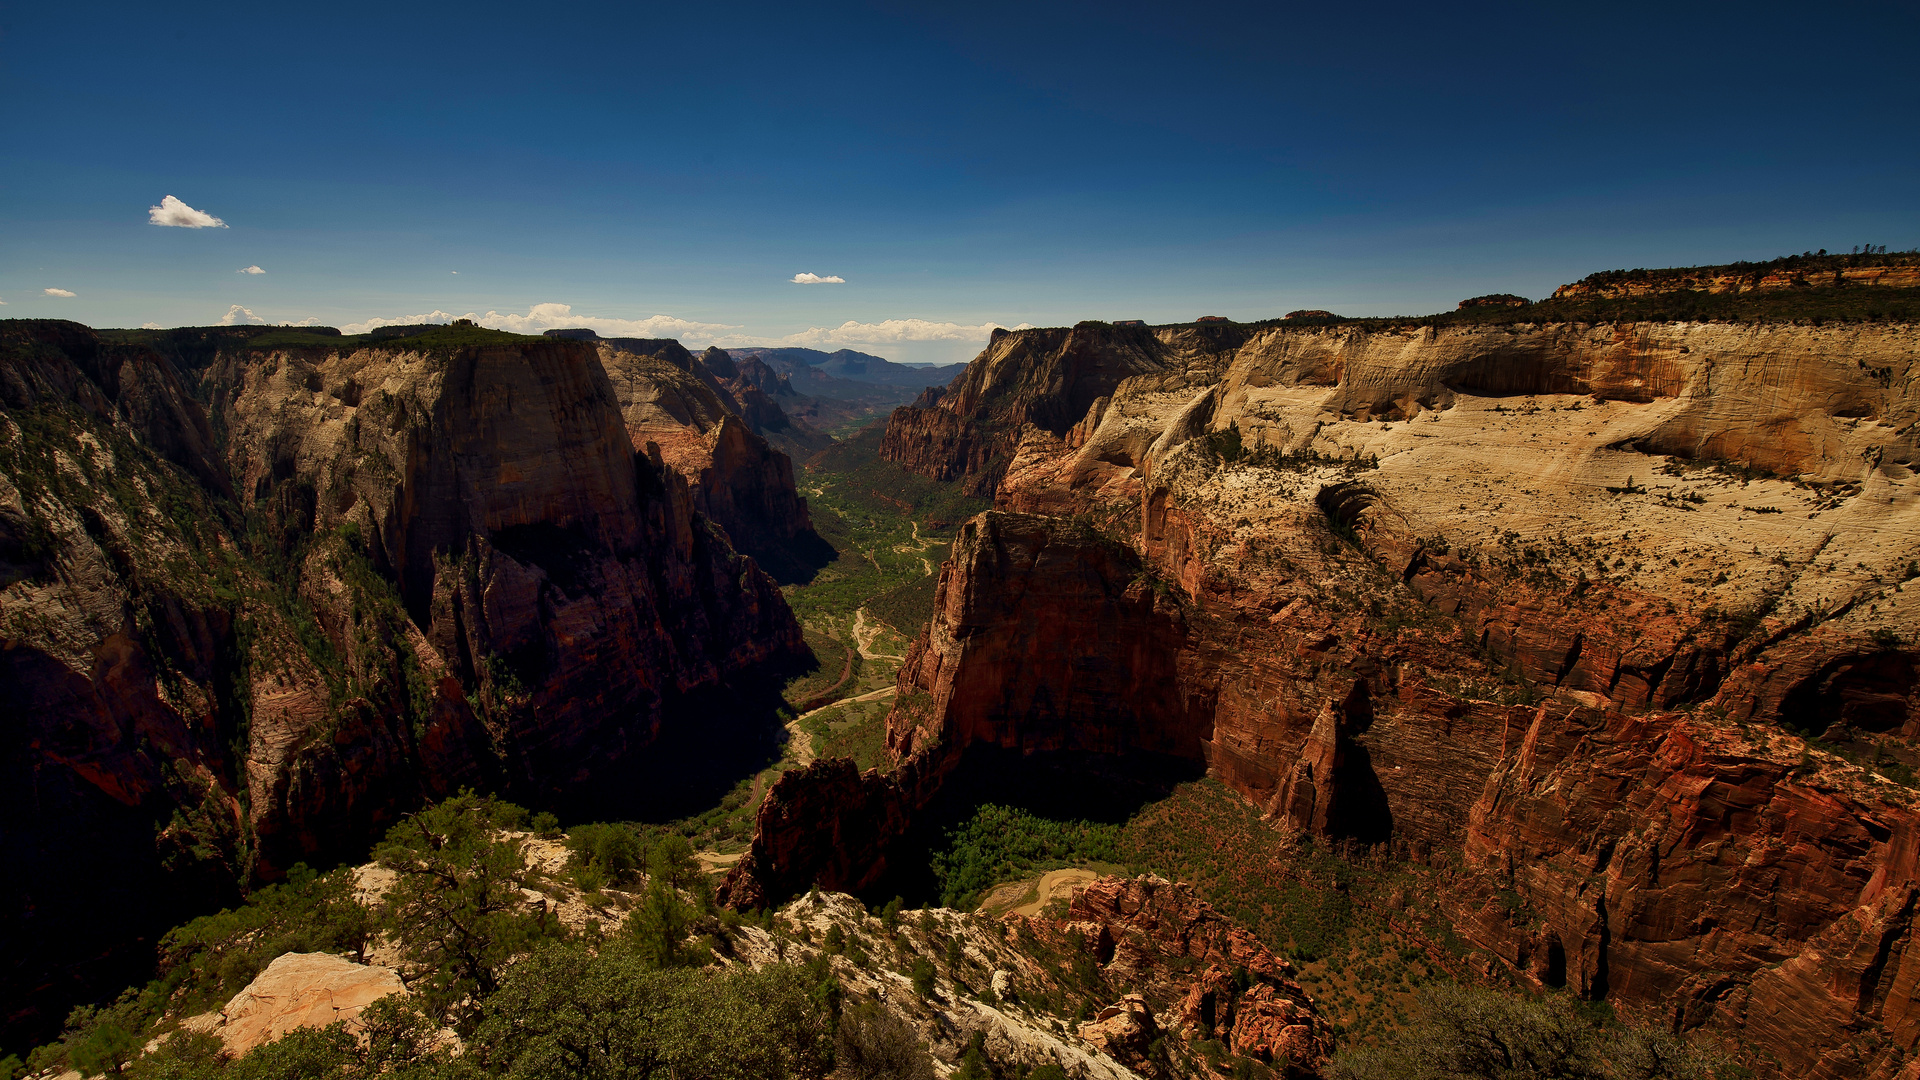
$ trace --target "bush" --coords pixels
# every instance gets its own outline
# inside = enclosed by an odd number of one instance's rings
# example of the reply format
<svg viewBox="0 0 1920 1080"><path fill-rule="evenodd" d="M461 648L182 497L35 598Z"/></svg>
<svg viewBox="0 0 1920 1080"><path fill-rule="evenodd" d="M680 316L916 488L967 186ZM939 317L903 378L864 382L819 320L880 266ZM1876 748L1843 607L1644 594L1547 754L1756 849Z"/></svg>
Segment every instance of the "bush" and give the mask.
<svg viewBox="0 0 1920 1080"><path fill-rule="evenodd" d="M1015 808L988 804L981 806L972 819L949 834L949 847L932 855L932 868L941 885L941 903L946 907L967 908L977 904L980 894L995 884L1031 870L1070 865L1083 861L1118 862L1121 827L1084 821L1052 821Z"/></svg>
<svg viewBox="0 0 1920 1080"><path fill-rule="evenodd" d="M583 1076L759 1078L823 1075L830 1062L830 1017L810 996L805 970L780 964L761 971L660 970L635 951L612 947L594 955L576 944L545 947L512 969L486 1007L467 1052L482 1072L528 1080L568 1080Z"/></svg>
<svg viewBox="0 0 1920 1080"><path fill-rule="evenodd" d="M837 1075L852 1080L931 1080L934 1076L931 1058L912 1026L904 1020L871 1004L864 1004L843 1013L835 1039Z"/></svg>
<svg viewBox="0 0 1920 1080"><path fill-rule="evenodd" d="M1444 986L1422 991L1420 1019L1379 1048L1343 1052L1334 1059L1329 1075L1335 1080L1530 1080L1549 1077L1558 1080L1711 1080L1719 1066L1718 1060L1667 1033L1594 1022L1566 996L1535 998L1459 986Z"/></svg>

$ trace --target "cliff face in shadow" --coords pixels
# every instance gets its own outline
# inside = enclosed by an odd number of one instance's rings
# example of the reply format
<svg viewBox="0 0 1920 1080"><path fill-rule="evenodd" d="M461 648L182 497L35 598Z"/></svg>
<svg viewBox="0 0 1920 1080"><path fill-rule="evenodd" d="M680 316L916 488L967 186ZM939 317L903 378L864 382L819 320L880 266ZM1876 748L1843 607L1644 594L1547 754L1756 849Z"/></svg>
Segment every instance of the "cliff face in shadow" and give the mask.
<svg viewBox="0 0 1920 1080"><path fill-rule="evenodd" d="M1118 759L1186 753L1277 823L1412 863L1465 868L1442 905L1487 972L1610 1001L1624 1013L1744 1047L1765 1075L1894 1077L1920 1035L1907 1005L1920 795L1866 765L1920 761L1920 590L1920 480L1913 474L1920 330L1902 325L1605 324L1436 328L1248 327L1062 330L1001 335L953 388L897 415L888 437L895 461L995 491L1000 509L967 526L943 569L934 622L912 648L888 725L893 771L835 778L843 794L818 800L809 773L783 780L729 889L741 896L812 883L864 888L873 865L854 854L816 862L795 838L851 805L879 850L915 829L972 757L1078 749Z"/></svg>
<svg viewBox="0 0 1920 1080"><path fill-rule="evenodd" d="M676 704L711 688L798 660L806 649L778 588L699 511L686 481L656 451L637 455L609 377L590 343L453 330L387 343L268 347L213 330L191 350L128 333L101 336L71 323L0 323L0 551L5 648L0 690L17 706L6 729L8 895L4 923L9 1032L57 1023L70 997L96 980L122 983L141 954L138 940L232 894L237 884L357 853L401 812L466 785L504 790L537 804L558 800L692 719Z"/></svg>

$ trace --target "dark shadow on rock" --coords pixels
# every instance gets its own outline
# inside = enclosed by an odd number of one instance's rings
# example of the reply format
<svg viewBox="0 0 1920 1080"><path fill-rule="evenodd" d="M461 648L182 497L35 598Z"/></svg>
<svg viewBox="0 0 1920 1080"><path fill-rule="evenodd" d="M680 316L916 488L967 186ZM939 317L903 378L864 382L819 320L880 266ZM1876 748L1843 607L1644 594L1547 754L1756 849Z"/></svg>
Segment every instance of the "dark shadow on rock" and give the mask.
<svg viewBox="0 0 1920 1080"><path fill-rule="evenodd" d="M666 704L660 735L655 741L615 762L596 764L588 778L555 797L549 806L567 823L609 820L669 822L713 809L738 784L780 760L788 737L779 710L786 704L780 693L787 679L801 668L797 661L792 668L734 679L725 684L683 696Z"/></svg>
<svg viewBox="0 0 1920 1080"><path fill-rule="evenodd" d="M1177 786L1204 776L1203 762L1146 752L1120 756L1073 751L1026 754L996 747L973 746L904 836L887 850L887 871L862 897L876 904L899 894L910 904L938 904L940 888L931 868L930 854L947 846L949 833L971 818L981 805L990 803L1019 808L1044 818L1123 824L1149 804L1169 796Z"/></svg>
<svg viewBox="0 0 1920 1080"><path fill-rule="evenodd" d="M820 570L839 557L839 551L816 532L809 530L783 541L753 544L736 540L737 549L753 558L760 567L780 585L807 585L814 579Z"/></svg>

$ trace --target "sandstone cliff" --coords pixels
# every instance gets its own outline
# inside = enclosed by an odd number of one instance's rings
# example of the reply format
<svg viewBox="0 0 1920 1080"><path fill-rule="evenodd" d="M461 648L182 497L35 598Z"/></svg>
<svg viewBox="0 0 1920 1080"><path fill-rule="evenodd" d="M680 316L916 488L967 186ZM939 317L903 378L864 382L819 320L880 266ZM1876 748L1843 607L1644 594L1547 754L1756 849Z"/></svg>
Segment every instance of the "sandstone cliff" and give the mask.
<svg viewBox="0 0 1920 1080"><path fill-rule="evenodd" d="M1748 263L1723 266L1604 272L1558 288L1553 295L1557 299L1591 298L1608 299L1656 295L1675 292L1702 292L1714 295L1869 286L1902 289L1920 288L1920 257L1913 253L1833 255L1794 256L1763 263Z"/></svg>
<svg viewBox="0 0 1920 1080"><path fill-rule="evenodd" d="M678 342L613 339L598 345L636 453L656 444L663 461L688 481L697 510L724 528L733 544L781 581L804 580L832 554L812 526L805 501L796 493L790 456L771 445L763 432L792 434L796 430L772 400L739 376L739 370L722 350L710 350L705 358L694 358Z"/></svg>
<svg viewBox="0 0 1920 1080"><path fill-rule="evenodd" d="M1920 411L1920 331L1908 326L1530 325L1443 328L1231 327L1130 331L1085 324L1072 330L1000 335L946 394L897 413L888 443L895 461L997 491L1001 510L967 526L942 572L935 620L913 647L888 730L895 771L842 780L877 843L902 835L970 754L1007 751L1187 754L1278 821L1418 862L1464 860L1473 883L1443 901L1459 931L1514 977L1608 999L1624 1011L1746 1047L1764 1072L1825 1077L1894 1074L1920 1036L1906 1005L1918 803L1912 790L1806 742L1814 734L1855 761L1915 760L1920 488L1912 470ZM858 856L810 865L787 823L813 798L798 774L770 800L736 890L763 867L779 866L777 881L835 884Z"/></svg>
<svg viewBox="0 0 1920 1080"><path fill-rule="evenodd" d="M465 785L504 788L539 804L579 791L596 771L654 741L686 695L805 654L799 630L776 587L698 511L685 480L656 453L637 455L606 372L590 344L456 330L374 346L297 336L276 347L217 330L164 354L139 334L99 335L70 323L0 323L0 518L7 575L0 597L0 687L19 718L5 730L7 886L5 1007L12 1025L56 1023L70 994L90 980L126 984L138 939L232 894L235 883L353 854L402 810Z"/></svg>
<svg viewBox="0 0 1920 1080"><path fill-rule="evenodd" d="M755 432L791 456L804 457L833 445L833 439L810 424L798 414L818 412L816 403L795 391L788 376L776 370L754 355L737 360L724 350L710 347L700 358L701 364L718 379L739 405L739 412Z"/></svg>

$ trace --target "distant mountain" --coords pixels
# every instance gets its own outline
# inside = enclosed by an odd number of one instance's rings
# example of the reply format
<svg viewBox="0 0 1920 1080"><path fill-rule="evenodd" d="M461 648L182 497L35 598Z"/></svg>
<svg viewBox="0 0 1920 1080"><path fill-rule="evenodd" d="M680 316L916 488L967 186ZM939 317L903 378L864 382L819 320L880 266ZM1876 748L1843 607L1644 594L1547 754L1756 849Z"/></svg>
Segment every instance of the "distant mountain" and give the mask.
<svg viewBox="0 0 1920 1080"><path fill-rule="evenodd" d="M735 348L728 351L736 356L755 356L789 375L803 392L816 392L805 388L811 375L862 383L909 388L915 393L930 385L946 385L967 366L963 364L915 366L896 363L881 357L845 349L830 353L804 348Z"/></svg>

